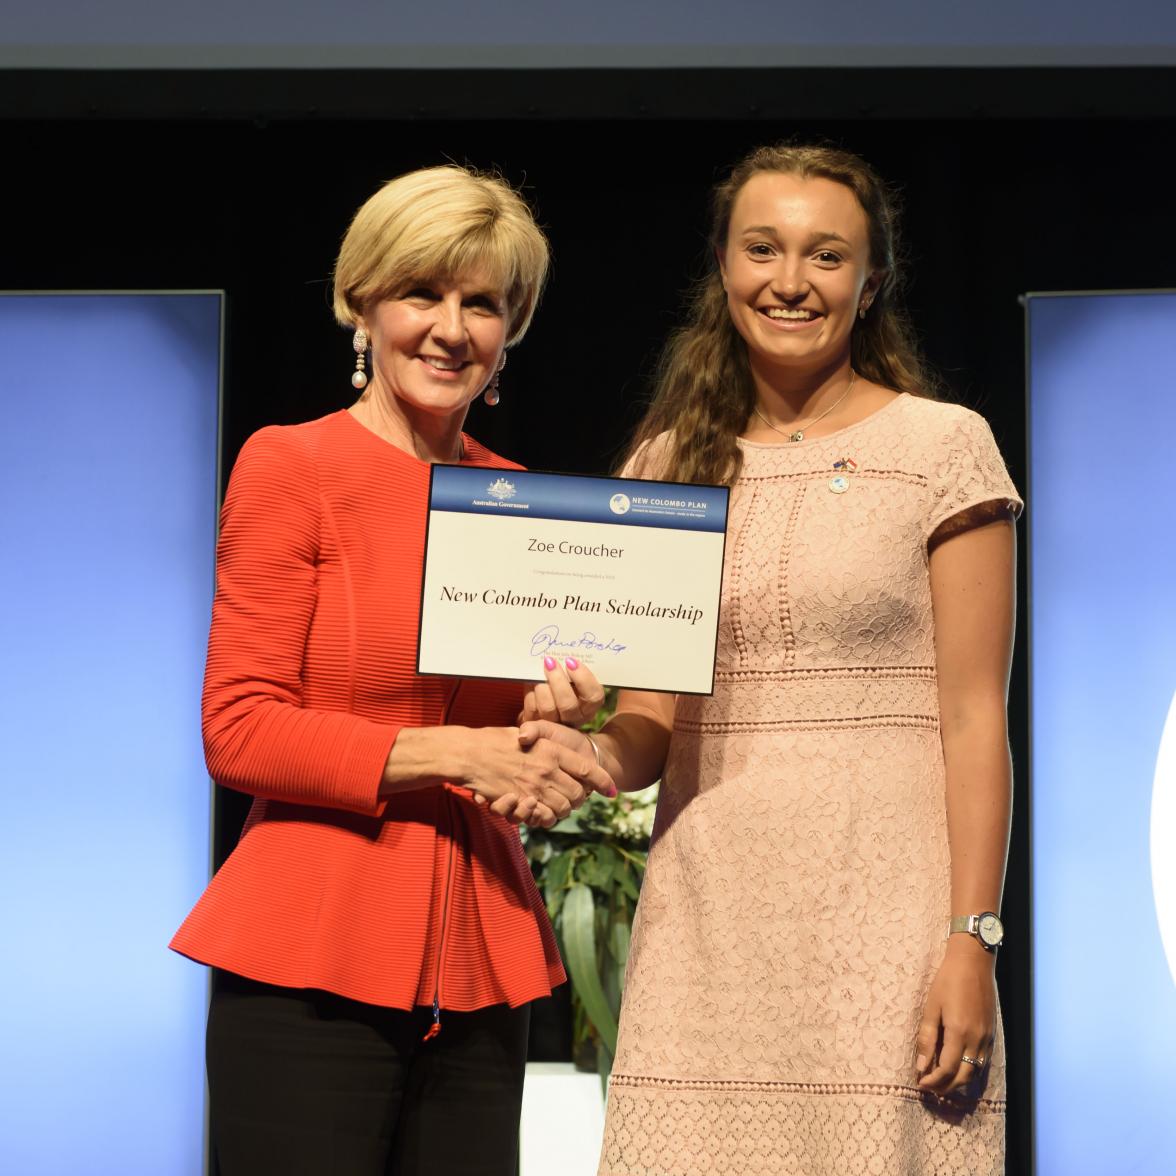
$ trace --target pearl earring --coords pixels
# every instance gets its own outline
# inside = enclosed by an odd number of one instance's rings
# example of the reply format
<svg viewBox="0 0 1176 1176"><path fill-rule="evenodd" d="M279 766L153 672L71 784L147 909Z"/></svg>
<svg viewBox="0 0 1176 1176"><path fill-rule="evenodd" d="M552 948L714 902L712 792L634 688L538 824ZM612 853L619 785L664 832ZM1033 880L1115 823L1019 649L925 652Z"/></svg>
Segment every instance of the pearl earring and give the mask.
<svg viewBox="0 0 1176 1176"><path fill-rule="evenodd" d="M352 343L356 356L356 369L351 378L352 386L361 391L368 383L368 378L365 369L365 354L369 346L369 339L366 331L362 328L357 328L354 334Z"/></svg>
<svg viewBox="0 0 1176 1176"><path fill-rule="evenodd" d="M500 400L499 381L499 376L505 365L506 361L505 353L501 359L497 369L488 385L486 387L483 396L485 403L489 406L494 406L498 404Z"/></svg>

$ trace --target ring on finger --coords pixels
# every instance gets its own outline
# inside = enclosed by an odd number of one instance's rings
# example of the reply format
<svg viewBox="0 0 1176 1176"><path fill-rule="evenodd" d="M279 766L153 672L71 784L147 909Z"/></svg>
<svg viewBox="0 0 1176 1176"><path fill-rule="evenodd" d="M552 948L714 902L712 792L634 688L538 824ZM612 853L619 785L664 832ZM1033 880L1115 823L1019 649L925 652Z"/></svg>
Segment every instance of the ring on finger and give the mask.
<svg viewBox="0 0 1176 1176"><path fill-rule="evenodd" d="M981 1055L976 1057L972 1057L966 1054L963 1054L961 1059L963 1062L978 1068L984 1065L986 1059Z"/></svg>

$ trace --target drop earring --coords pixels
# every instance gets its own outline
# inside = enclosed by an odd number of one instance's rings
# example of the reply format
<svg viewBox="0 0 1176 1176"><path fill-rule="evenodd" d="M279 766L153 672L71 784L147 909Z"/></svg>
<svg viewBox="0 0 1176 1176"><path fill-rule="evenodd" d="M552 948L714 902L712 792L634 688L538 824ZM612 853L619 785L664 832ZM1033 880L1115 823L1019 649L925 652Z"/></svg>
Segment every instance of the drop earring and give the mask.
<svg viewBox="0 0 1176 1176"><path fill-rule="evenodd" d="M355 370L351 378L352 386L358 390L365 388L368 382L368 377L365 370L365 354L369 346L369 339L366 331L362 328L357 328L354 333L352 343L356 356Z"/></svg>
<svg viewBox="0 0 1176 1176"><path fill-rule="evenodd" d="M506 361L506 357L504 353L497 368L491 380L484 390L483 396L485 403L489 406L494 406L498 404L500 400L499 381L499 376L505 365Z"/></svg>

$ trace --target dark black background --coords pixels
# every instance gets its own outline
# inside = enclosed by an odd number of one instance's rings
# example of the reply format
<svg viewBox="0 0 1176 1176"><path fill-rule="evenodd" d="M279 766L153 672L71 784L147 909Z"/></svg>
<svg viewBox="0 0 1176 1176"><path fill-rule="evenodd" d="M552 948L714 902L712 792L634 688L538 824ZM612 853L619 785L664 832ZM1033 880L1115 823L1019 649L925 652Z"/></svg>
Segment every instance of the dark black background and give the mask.
<svg viewBox="0 0 1176 1176"><path fill-rule="evenodd" d="M36 290L218 289L228 293L223 452L225 477L245 436L266 423L307 420L351 403L352 348L329 312L329 273L340 238L354 209L383 181L403 171L451 159L496 168L525 187L552 242L556 265L531 332L508 360L499 407L474 406L467 428L491 447L534 468L604 472L639 414L650 366L702 256L707 189L748 147L787 136L823 137L862 154L903 191L912 315L953 396L988 416L1018 485L1026 489L1023 293L1033 291L1158 288L1176 286L1176 243L1165 161L1171 150L1176 93L1168 70L726 70L413 73L0 73L0 119L5 177L0 186L0 288ZM1031 1171L1027 694L1023 624L1010 699L1017 796L1005 911L1009 932L999 969L1010 1058L1009 1173ZM228 794L221 806L218 853L230 847L245 809ZM7 393L51 397L54 363L49 354L41 387ZM1130 427L1108 387L1107 428ZM1096 438L1074 461L1097 461Z"/></svg>

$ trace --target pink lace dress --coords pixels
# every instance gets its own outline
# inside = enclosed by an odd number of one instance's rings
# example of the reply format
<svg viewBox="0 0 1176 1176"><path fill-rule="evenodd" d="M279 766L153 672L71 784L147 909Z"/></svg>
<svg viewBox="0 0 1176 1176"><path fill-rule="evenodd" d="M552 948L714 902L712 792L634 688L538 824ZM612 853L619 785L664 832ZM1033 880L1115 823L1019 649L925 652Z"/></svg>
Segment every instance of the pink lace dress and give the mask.
<svg viewBox="0 0 1176 1176"><path fill-rule="evenodd" d="M999 1032L982 1097L956 1110L919 1092L913 1073L915 1036L925 994L945 950L950 878L927 548L927 538L948 520L1021 507L986 422L969 409L905 395L837 434L794 444L743 444L745 467L732 495L714 697L680 697L632 944L600 1166L600 1176L855 1176L859 1174L1000 1176L1004 1159L1005 1055ZM857 464L855 473L834 469L845 457Z"/></svg>

